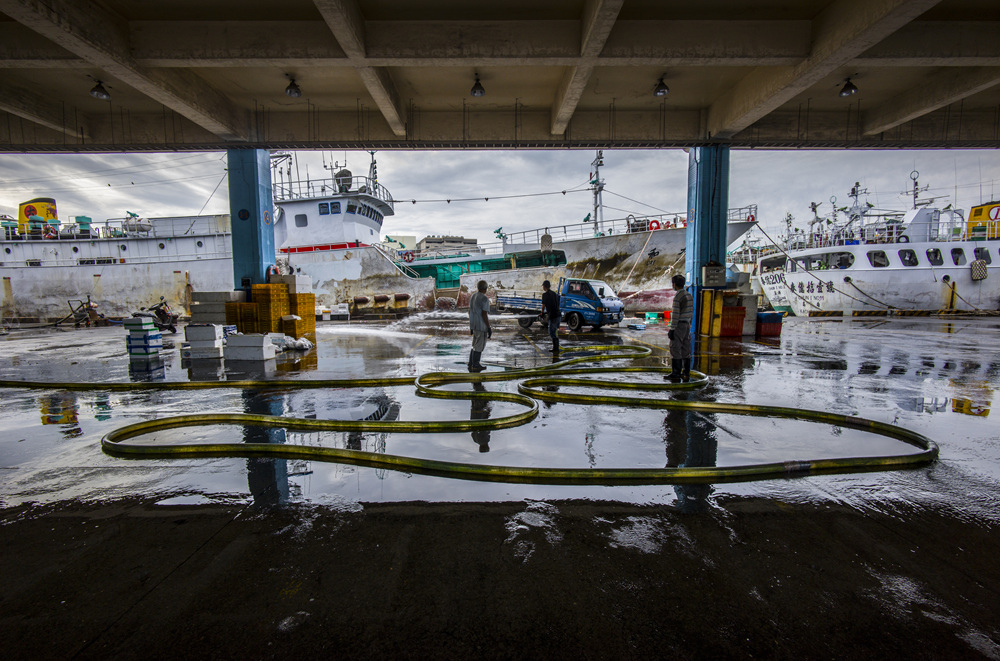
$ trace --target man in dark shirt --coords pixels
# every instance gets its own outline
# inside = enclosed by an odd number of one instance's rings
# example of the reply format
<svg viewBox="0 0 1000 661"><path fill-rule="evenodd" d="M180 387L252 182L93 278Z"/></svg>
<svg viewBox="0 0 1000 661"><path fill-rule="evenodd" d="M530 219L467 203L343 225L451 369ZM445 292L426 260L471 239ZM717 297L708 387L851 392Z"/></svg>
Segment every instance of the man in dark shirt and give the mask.
<svg viewBox="0 0 1000 661"><path fill-rule="evenodd" d="M671 316L671 324L668 332L672 371L666 378L673 382L690 381L691 359L691 324L693 320L694 304L693 296L685 290L685 277L679 274L672 277L672 285L675 291Z"/></svg>
<svg viewBox="0 0 1000 661"><path fill-rule="evenodd" d="M559 354L559 349L558 328L561 321L561 317L559 303L559 295L551 290L550 281L546 280L542 283L543 291L542 300L543 310L543 314L547 315L549 334L553 343L552 354Z"/></svg>

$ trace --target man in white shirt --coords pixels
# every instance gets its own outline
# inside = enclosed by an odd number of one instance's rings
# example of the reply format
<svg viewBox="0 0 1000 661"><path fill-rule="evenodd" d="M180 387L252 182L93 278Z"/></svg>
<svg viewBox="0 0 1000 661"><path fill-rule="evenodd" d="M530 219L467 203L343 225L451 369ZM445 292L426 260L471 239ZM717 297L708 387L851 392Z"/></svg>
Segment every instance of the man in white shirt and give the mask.
<svg viewBox="0 0 1000 661"><path fill-rule="evenodd" d="M491 303L486 295L487 285L486 280L480 280L477 284L477 290L470 299L469 313L470 317L470 331L473 339L468 368L470 372L480 372L486 369L480 362L480 358L485 347L487 339L493 335L488 316Z"/></svg>

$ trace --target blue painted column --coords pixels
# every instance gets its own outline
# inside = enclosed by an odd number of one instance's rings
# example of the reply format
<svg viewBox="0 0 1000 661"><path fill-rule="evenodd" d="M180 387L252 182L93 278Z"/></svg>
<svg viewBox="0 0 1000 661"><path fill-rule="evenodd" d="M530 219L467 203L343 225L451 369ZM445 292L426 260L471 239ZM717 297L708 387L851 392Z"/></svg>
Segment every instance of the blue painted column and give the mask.
<svg viewBox="0 0 1000 661"><path fill-rule="evenodd" d="M242 289L251 284L261 284L266 282L266 270L275 262L275 247L273 227L273 206L269 154L268 150L252 149L228 149L227 153L229 186L230 214L232 229L233 262L235 289Z"/></svg>
<svg viewBox="0 0 1000 661"><path fill-rule="evenodd" d="M688 290L695 298L695 314L691 329L694 341L697 335L697 328L699 321L700 293L702 286L702 266L712 262L724 264L727 234L730 150L729 145L710 145L689 150L688 195L688 220L686 233L685 276Z"/></svg>

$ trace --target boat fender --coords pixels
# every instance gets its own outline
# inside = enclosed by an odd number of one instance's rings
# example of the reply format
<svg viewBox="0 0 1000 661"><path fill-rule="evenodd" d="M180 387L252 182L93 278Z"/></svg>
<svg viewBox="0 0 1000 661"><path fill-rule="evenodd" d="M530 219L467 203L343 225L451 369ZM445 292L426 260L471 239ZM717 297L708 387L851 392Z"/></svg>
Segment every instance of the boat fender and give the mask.
<svg viewBox="0 0 1000 661"><path fill-rule="evenodd" d="M388 302L390 297L388 295L384 295L380 294L381 295L375 295L374 298L374 302L377 303L384 303Z"/></svg>
<svg viewBox="0 0 1000 661"><path fill-rule="evenodd" d="M971 262L970 267L970 273L972 281L979 281L986 280L988 276L988 269L985 260L978 259Z"/></svg>
<svg viewBox="0 0 1000 661"><path fill-rule="evenodd" d="M657 230L661 228L660 222L654 219L649 222L648 227L650 231Z"/></svg>
<svg viewBox="0 0 1000 661"><path fill-rule="evenodd" d="M57 238L58 234L57 230L51 225L45 225L43 229L42 234L44 238L53 239Z"/></svg>
<svg viewBox="0 0 1000 661"><path fill-rule="evenodd" d="M397 293L395 294L394 295L394 300L397 301L404 301L409 300L410 296L410 294L406 293Z"/></svg>
<svg viewBox="0 0 1000 661"><path fill-rule="evenodd" d="M364 305L369 302L369 298L366 296L354 296L354 303L357 305Z"/></svg>

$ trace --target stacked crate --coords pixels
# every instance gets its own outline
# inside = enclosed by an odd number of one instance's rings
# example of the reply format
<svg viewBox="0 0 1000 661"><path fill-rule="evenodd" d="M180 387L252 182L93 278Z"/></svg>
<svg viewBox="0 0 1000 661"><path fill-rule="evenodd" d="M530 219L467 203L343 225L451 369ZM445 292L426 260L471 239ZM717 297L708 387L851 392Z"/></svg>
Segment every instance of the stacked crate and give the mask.
<svg viewBox="0 0 1000 661"><path fill-rule="evenodd" d="M130 359L144 360L157 357L162 349L162 335L150 318L146 317L131 317L123 320L123 326L128 332L126 339L126 347Z"/></svg>
<svg viewBox="0 0 1000 661"><path fill-rule="evenodd" d="M191 317L189 323L196 324L221 324L228 321L229 308L232 303L245 301L245 291L241 290L213 292L191 292Z"/></svg>
<svg viewBox="0 0 1000 661"><path fill-rule="evenodd" d="M311 334L315 334L316 328L315 305L315 294L310 293L289 294L290 308L290 315L298 317L300 319L283 319L281 331L286 335L296 338Z"/></svg>
<svg viewBox="0 0 1000 661"><path fill-rule="evenodd" d="M256 308L256 318L257 324L256 333L282 332L281 317L290 314L290 307L288 291L288 286L282 283L275 284L258 284L252 285L252 298Z"/></svg>

